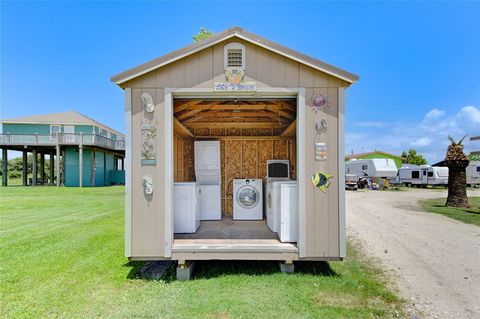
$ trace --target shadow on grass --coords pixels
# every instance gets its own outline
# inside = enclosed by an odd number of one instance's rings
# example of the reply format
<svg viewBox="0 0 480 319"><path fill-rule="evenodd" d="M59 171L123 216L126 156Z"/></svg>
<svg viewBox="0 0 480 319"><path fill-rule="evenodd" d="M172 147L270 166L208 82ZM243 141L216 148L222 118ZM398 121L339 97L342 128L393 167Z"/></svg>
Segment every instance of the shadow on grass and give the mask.
<svg viewBox="0 0 480 319"><path fill-rule="evenodd" d="M440 208L453 209L457 211L472 214L480 214L480 212L471 209L475 208L472 205L471 208L455 207L448 207L444 205L440 204L434 204L430 207L436 208Z"/></svg>
<svg viewBox="0 0 480 319"><path fill-rule="evenodd" d="M239 275L258 276L275 274L280 272L278 261L216 261L196 261L194 268L193 279L209 279L231 275ZM127 276L128 279L140 279L149 281L154 280L163 280L168 283L176 280L176 263L172 262L166 267L160 277L153 271L148 271L150 264L154 266L156 262L149 262L131 261L123 265L131 268ZM339 276L330 266L329 262L314 262L298 261L294 263L296 274L305 274L317 276Z"/></svg>

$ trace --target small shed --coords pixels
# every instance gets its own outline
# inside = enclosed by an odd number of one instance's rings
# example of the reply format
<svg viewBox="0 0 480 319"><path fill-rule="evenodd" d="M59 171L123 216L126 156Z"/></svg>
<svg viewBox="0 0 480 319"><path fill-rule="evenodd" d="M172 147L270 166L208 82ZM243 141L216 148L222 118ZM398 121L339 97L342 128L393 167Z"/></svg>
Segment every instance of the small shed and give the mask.
<svg viewBox="0 0 480 319"><path fill-rule="evenodd" d="M238 27L234 27L202 41L195 43L112 77L112 81L125 91L126 164L125 255L133 260L178 260L181 266L190 260L230 259L277 260L289 263L296 260L341 260L346 255L345 226L344 173L344 134L345 90L359 78L348 72L263 38ZM291 178L298 181L298 241L291 243L280 242L276 236L266 237L253 229L260 223L237 222L231 218L234 199L231 180L238 178L266 179L266 160L283 159L290 161ZM222 220L215 222L214 231L205 236L185 236L174 234L174 182L195 182L193 144L202 140L220 141L221 155L221 196ZM322 177L324 183L320 186L314 177Z"/></svg>
<svg viewBox="0 0 480 319"><path fill-rule="evenodd" d="M86 116L74 111L37 115L1 120L0 145L3 151L3 185L6 186L8 181L7 170L8 150L19 151L23 153L23 165L22 180L24 186L28 185L51 184L70 186L105 186L119 184L124 184L123 160L124 156L124 135ZM33 157L33 170L30 181L27 177L27 156L30 151ZM49 156L49 172L45 172L45 156Z"/></svg>

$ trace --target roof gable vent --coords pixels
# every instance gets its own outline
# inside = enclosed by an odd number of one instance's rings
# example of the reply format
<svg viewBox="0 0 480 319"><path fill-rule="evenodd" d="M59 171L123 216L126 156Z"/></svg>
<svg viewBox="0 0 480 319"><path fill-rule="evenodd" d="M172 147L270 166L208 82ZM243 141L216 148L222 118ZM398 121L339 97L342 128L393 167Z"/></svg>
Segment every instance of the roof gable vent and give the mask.
<svg viewBox="0 0 480 319"><path fill-rule="evenodd" d="M227 71L227 69L240 69L245 70L245 46L239 43L233 42L228 44L224 48L224 67Z"/></svg>

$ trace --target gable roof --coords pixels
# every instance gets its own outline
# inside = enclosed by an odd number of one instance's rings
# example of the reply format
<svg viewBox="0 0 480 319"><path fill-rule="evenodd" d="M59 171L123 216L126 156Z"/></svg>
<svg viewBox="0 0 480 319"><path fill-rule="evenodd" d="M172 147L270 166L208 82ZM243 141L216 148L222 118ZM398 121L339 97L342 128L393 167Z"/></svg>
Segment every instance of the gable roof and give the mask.
<svg viewBox="0 0 480 319"><path fill-rule="evenodd" d="M118 135L123 136L123 134L107 126L84 115L74 111L70 111L66 112L56 113L28 116L15 118L10 119L0 120L0 123L5 124L44 124L85 125L94 125L106 130L112 131L114 133Z"/></svg>
<svg viewBox="0 0 480 319"><path fill-rule="evenodd" d="M361 153L355 154L350 154L345 156L346 159L363 158L361 157L377 154L381 154L386 155L397 158L402 160L406 159L400 156L385 152L381 151L372 151L370 152Z"/></svg>
<svg viewBox="0 0 480 319"><path fill-rule="evenodd" d="M351 84L357 81L360 78L356 75L321 61L298 52L249 32L239 27L233 27L229 29L212 36L206 39L192 44L155 59L119 74L111 77L111 81L119 85L125 82L178 60L228 39L236 37L271 51L318 70L343 80Z"/></svg>

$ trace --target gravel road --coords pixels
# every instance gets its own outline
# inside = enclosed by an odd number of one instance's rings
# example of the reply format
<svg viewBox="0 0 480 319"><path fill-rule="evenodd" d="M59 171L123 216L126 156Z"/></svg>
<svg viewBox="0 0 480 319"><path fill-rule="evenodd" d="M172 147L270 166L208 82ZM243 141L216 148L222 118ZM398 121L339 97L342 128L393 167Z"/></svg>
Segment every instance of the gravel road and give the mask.
<svg viewBox="0 0 480 319"><path fill-rule="evenodd" d="M419 199L446 197L446 191L414 189L408 191L388 192L368 191L346 192L347 220L347 234L359 241L366 254L378 260L398 289L400 294L411 304L414 313L419 313L419 318L480 318L480 227L459 222L440 215L424 212L417 203ZM476 191L468 194L480 197L480 192Z"/></svg>

